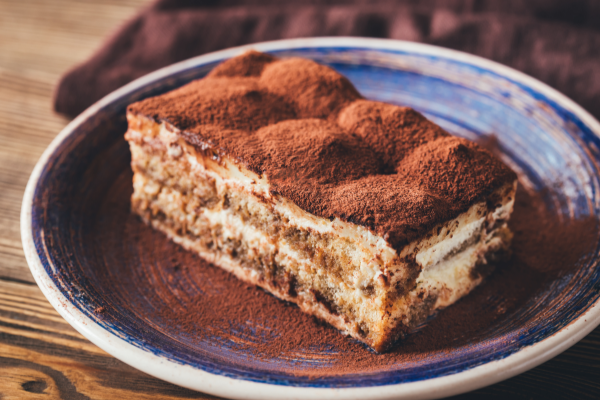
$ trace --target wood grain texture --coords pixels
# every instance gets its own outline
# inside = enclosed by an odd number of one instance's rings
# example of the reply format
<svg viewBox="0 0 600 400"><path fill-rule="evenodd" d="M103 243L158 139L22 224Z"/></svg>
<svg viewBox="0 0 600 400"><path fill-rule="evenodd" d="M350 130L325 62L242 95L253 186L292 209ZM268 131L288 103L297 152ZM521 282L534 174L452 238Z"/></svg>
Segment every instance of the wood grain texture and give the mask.
<svg viewBox="0 0 600 400"><path fill-rule="evenodd" d="M50 305L35 284L26 264L21 245L19 227L19 215L22 196L29 175L41 153L69 121L52 113L51 99L54 86L62 73L91 55L109 33L147 3L143 0L111 0L102 2L63 0L49 2L42 0L0 0L0 399L119 399L124 398L157 399L186 398L207 399L213 397L177 387L146 375L120 362L89 342L67 324ZM600 398L600 329L596 329L592 334L558 357L524 374L492 386L457 397L464 399L490 398L495 399Z"/></svg>
<svg viewBox="0 0 600 400"><path fill-rule="evenodd" d="M78 399L120 399L130 397L144 399L166 399L181 398L208 399L213 397L174 386L139 372L115 359L91 343L72 328L59 316L36 286L0 280L0 393L3 399L39 398L43 394L55 398Z"/></svg>

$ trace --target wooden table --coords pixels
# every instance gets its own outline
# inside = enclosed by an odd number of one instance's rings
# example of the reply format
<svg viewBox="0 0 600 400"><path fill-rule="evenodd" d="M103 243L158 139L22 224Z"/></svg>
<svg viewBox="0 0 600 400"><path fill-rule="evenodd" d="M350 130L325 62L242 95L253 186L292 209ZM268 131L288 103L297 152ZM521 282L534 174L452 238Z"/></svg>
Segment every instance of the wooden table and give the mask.
<svg viewBox="0 0 600 400"><path fill-rule="evenodd" d="M52 113L51 98L53 89L61 74L74 65L90 56L106 35L144 5L145 0L110 0L101 2L65 0L0 0L0 399L64 398L68 399L179 398L213 398L207 395L180 388L151 377L120 362L89 342L66 323L46 300L34 282L23 255L19 229L19 216L22 196L29 175L41 153L69 120ZM465 398L600 398L600 329L596 329L592 334L558 357L524 374L492 386L458 397Z"/></svg>

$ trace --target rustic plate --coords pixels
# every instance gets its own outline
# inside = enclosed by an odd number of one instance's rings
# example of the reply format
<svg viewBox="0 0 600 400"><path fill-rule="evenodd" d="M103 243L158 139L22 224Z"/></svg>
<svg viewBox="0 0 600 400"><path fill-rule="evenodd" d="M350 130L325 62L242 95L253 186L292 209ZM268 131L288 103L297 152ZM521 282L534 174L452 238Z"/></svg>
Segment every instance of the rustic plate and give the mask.
<svg viewBox="0 0 600 400"><path fill-rule="evenodd" d="M556 91L523 74L484 59L449 50L407 42L350 38L324 38L278 41L226 50L194 58L147 75L105 97L69 124L50 145L32 173L23 202L21 221L23 245L33 276L52 305L77 330L108 353L142 371L175 384L225 397L266 399L335 398L434 398L472 390L507 378L531 368L567 349L600 324L598 242L589 258L580 260L570 273L553 282L521 308L473 342L418 357L415 361L358 374L303 374L308 369L325 371L336 356L336 348L299 349L297 357L257 357L239 342L270 340L267 320L258 330L257 320L233 321L227 339L201 325L197 335L190 335L165 319L164 306L154 290L160 286L163 293L200 302L219 291L218 285L206 285L205 266L194 276L169 273L175 263L202 263L199 259L168 244L162 235L150 232L129 212L130 176L128 147L122 136L126 130L125 107L131 102L170 90L208 73L219 62L252 48L281 56L303 56L331 66L348 77L365 97L414 107L454 134L473 139L495 133L505 159L533 189L544 190L546 200L566 219L599 217L599 167L600 125L588 113Z"/></svg>

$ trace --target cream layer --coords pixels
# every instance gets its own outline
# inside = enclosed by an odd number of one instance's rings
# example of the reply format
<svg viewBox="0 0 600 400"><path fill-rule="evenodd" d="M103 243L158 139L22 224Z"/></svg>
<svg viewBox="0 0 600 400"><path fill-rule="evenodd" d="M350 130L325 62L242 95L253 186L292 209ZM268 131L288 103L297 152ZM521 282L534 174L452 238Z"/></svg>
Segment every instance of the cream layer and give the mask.
<svg viewBox="0 0 600 400"><path fill-rule="evenodd" d="M281 196L270 196L268 177L261 177L226 158L216 161L187 144L177 133L177 129L166 123L156 124L149 119L140 131L130 128L127 134L130 141L165 148L173 159L185 156L193 171L202 173L206 171L222 184L235 186L255 197L270 200L276 211L298 227L335 235L341 238L348 238L360 248L351 258L359 266L354 272L355 285L365 287L376 283L379 276L388 272L395 274L403 265L398 260L416 252L415 261L426 271L429 267L437 263L465 242L490 218L485 201L474 204L471 208L453 220L433 228L430 234L423 239L414 241L403 248L399 254L381 237L372 233L366 228L337 219L332 221L315 216L305 211ZM492 220L487 223L493 223L497 220L508 220L514 203L514 192L517 186L515 181L508 193L504 187L499 190L507 192L502 198L499 206L492 214Z"/></svg>

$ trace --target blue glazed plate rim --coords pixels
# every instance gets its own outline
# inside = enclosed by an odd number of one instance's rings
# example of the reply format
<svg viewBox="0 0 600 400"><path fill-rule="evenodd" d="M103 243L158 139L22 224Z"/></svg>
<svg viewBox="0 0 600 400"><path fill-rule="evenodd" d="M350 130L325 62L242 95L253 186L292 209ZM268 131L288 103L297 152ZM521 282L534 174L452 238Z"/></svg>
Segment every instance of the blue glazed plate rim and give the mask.
<svg viewBox="0 0 600 400"><path fill-rule="evenodd" d="M32 220L33 200L40 176L50 160L67 138L82 124L106 106L134 91L179 72L235 56L251 48L260 51L281 51L302 48L348 48L364 50L397 51L445 58L491 71L542 94L578 117L595 135L600 137L600 125L592 116L571 100L548 86L524 74L502 65L473 55L429 45L393 40L337 37L282 40L248 45L220 51L197 57L169 66L145 76L117 90L90 107L65 127L44 152L33 171L26 188L21 211L21 233L25 255L35 280L47 299L65 320L90 341L118 359L148 374L181 386L220 396L238 398L285 399L317 398L356 399L367 397L377 399L406 397L415 398L430 398L454 395L479 388L511 377L534 367L555 356L576 343L600 324L600 304L596 302L576 320L552 336L501 359L450 375L413 382L381 386L350 388L317 388L277 385L237 379L207 372L187 365L183 365L139 348L103 328L84 314L65 297L48 274L35 247Z"/></svg>

